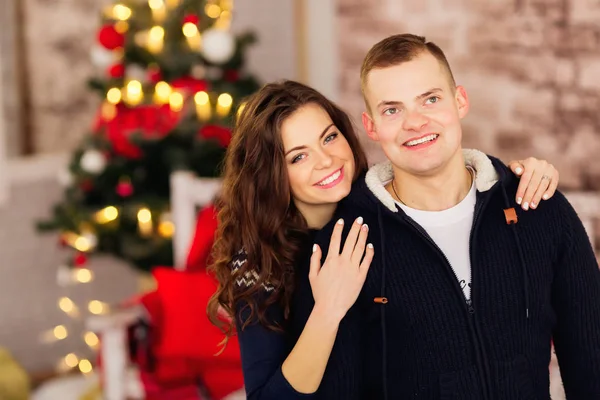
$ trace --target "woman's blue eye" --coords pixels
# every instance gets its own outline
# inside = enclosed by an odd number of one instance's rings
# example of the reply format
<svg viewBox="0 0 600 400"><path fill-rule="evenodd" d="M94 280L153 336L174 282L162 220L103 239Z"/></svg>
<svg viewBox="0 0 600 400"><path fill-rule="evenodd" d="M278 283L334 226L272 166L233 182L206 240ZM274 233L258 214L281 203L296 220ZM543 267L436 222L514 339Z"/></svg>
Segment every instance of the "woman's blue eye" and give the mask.
<svg viewBox="0 0 600 400"><path fill-rule="evenodd" d="M297 162L301 160L305 155L303 154L298 154L297 156L293 157L291 163L292 161L292 164Z"/></svg>
<svg viewBox="0 0 600 400"><path fill-rule="evenodd" d="M325 143L327 143L335 139L338 135L338 133L333 133L329 135L325 138Z"/></svg>

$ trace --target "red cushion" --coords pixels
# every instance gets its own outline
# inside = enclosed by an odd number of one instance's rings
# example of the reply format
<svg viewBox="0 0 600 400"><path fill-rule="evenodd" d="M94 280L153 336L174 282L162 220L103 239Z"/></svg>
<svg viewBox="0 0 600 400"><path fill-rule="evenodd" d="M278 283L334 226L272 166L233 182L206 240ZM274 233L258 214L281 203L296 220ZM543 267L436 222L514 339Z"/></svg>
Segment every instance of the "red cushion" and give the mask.
<svg viewBox="0 0 600 400"><path fill-rule="evenodd" d="M150 323L155 326L162 326L162 311L161 300L158 291L153 291L144 294L139 299L140 303L144 306L148 315Z"/></svg>
<svg viewBox="0 0 600 400"><path fill-rule="evenodd" d="M160 357L155 360L155 367L153 375L157 383L164 387L177 386L187 383L192 383L196 382L199 375L197 372L192 360L180 357Z"/></svg>
<svg viewBox="0 0 600 400"><path fill-rule="evenodd" d="M213 365L218 364L241 366L238 343L234 340L230 341L224 352L217 357L214 355L221 349L219 344L224 338L223 333L209 321L206 311L207 304L210 297L216 290L216 283L209 275L203 272L188 272L159 267L152 270L158 285L157 291L162 305L163 321L160 334L161 339L157 347L157 355L163 357L182 357L205 360Z"/></svg>
<svg viewBox="0 0 600 400"><path fill-rule="evenodd" d="M196 382L190 381L186 382L180 381L175 385L166 386L159 382L156 375L145 371L141 371L140 376L145 393L145 400L202 400L202 397L198 393L198 388Z"/></svg>
<svg viewBox="0 0 600 400"><path fill-rule="evenodd" d="M212 367L209 365L204 364L200 374L201 379L211 398L216 399L221 399L234 392L243 388L243 378L242 369L237 367L230 367L222 366ZM227 347L233 344L231 340Z"/></svg>
<svg viewBox="0 0 600 400"><path fill-rule="evenodd" d="M186 270L192 272L201 271L205 270L207 264L208 264L212 247L214 243L216 228L217 230L217 212L214 205L209 205L201 210L198 214L195 231L186 262Z"/></svg>

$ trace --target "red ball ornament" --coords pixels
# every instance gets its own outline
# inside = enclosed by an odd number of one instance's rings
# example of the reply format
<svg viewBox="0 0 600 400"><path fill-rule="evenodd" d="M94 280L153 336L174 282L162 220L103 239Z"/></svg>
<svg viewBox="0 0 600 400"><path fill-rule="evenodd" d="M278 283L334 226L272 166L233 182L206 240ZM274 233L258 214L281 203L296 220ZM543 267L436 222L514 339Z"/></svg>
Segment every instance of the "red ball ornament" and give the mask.
<svg viewBox="0 0 600 400"><path fill-rule="evenodd" d="M122 78L125 74L125 66L122 64L115 64L109 68L107 72L110 77L115 78Z"/></svg>
<svg viewBox="0 0 600 400"><path fill-rule="evenodd" d="M109 50L114 50L118 48L123 46L125 42L125 36L117 31L114 25L110 24L102 26L98 33L98 42L104 47Z"/></svg>
<svg viewBox="0 0 600 400"><path fill-rule="evenodd" d="M189 14L185 16L184 16L182 24L191 23L195 25L198 25L200 21L199 22L199 17L195 14Z"/></svg>
<svg viewBox="0 0 600 400"><path fill-rule="evenodd" d="M201 91L209 91L210 89L209 83L205 80L201 79L197 79L190 76L183 76L176 79L171 82L171 87L176 89L194 94Z"/></svg>
<svg viewBox="0 0 600 400"><path fill-rule="evenodd" d="M83 253L79 252L81 253L77 253L73 260L73 263L75 267L80 267L84 266L87 262L87 256Z"/></svg>
<svg viewBox="0 0 600 400"><path fill-rule="evenodd" d="M128 197L132 195L133 193L133 186L128 178L122 178L117 185L115 190L117 194L121 197Z"/></svg>
<svg viewBox="0 0 600 400"><path fill-rule="evenodd" d="M152 83L157 83L163 79L162 74L159 68L150 68L148 71L148 80Z"/></svg>
<svg viewBox="0 0 600 400"><path fill-rule="evenodd" d="M68 245L68 243L65 237L61 235L59 238L59 246L63 248L67 247Z"/></svg>
<svg viewBox="0 0 600 400"><path fill-rule="evenodd" d="M93 181L90 179L86 179L82 181L80 185L82 191L86 192L90 192L94 187Z"/></svg>
<svg viewBox="0 0 600 400"><path fill-rule="evenodd" d="M224 74L224 79L229 82L234 83L238 81L240 77L240 73L239 71L234 69L229 69L231 70L226 70Z"/></svg>
<svg viewBox="0 0 600 400"><path fill-rule="evenodd" d="M210 139L215 140L223 147L227 147L231 140L231 131L229 128L217 125L205 125L200 129L198 133L201 138L209 140Z"/></svg>

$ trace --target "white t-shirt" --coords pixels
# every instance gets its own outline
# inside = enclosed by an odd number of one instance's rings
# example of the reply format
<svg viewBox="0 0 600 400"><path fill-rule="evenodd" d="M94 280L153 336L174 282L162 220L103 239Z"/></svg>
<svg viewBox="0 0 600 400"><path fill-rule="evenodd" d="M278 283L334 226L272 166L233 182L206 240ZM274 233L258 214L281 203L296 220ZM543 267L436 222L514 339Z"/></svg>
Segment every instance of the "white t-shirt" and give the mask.
<svg viewBox="0 0 600 400"><path fill-rule="evenodd" d="M469 249L470 234L472 226L476 201L476 189L474 183L466 197L454 207L441 211L426 211L410 208L400 202L396 202L404 212L422 227L430 236L447 258L463 290L466 300L470 300L471 294L471 269Z"/></svg>

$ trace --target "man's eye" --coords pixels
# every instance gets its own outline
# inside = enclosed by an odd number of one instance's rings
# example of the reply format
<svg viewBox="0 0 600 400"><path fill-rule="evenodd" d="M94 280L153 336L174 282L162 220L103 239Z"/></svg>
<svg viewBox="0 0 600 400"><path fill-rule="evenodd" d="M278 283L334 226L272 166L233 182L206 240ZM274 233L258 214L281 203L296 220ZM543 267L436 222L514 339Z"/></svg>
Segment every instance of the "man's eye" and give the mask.
<svg viewBox="0 0 600 400"><path fill-rule="evenodd" d="M435 96L433 96L429 98L426 101L426 103L431 104L437 103L439 101L439 97Z"/></svg>
<svg viewBox="0 0 600 400"><path fill-rule="evenodd" d="M383 114L386 115L393 115L397 113L398 111L398 109L396 108L389 108L385 110L384 110Z"/></svg>

